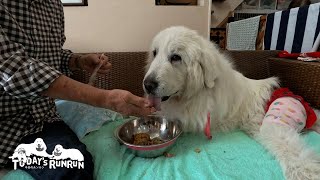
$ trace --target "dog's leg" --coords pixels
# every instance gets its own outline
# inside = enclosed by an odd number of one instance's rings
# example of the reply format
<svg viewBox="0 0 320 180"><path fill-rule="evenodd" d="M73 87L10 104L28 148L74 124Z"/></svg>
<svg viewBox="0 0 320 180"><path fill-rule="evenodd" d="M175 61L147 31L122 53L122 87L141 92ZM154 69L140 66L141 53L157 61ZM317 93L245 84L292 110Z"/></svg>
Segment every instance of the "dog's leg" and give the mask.
<svg viewBox="0 0 320 180"><path fill-rule="evenodd" d="M248 135L252 137L253 138L259 134L259 133L263 118L264 118L264 114L257 114L251 117L242 122L240 128Z"/></svg>
<svg viewBox="0 0 320 180"><path fill-rule="evenodd" d="M273 123L263 123L257 136L257 140L267 148L276 158L279 162L283 170L285 175L288 180L313 180L320 179L320 157L315 152L308 148L306 146L303 140L300 135L297 131L290 127L285 126Z"/></svg>

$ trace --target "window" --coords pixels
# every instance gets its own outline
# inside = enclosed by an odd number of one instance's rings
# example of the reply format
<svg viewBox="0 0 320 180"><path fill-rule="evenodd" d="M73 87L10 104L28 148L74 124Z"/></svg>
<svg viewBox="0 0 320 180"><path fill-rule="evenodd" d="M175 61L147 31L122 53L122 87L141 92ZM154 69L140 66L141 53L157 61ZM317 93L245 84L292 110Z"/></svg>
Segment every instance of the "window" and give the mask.
<svg viewBox="0 0 320 180"><path fill-rule="evenodd" d="M86 0L61 0L64 6L88 6L88 1Z"/></svg>

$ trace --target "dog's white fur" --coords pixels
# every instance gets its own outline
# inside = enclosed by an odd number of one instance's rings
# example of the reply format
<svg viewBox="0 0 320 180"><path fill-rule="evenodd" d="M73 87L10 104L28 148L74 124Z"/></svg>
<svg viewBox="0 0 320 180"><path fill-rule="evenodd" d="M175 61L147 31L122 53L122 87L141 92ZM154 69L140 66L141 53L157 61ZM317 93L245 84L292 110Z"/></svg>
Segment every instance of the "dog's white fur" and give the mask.
<svg viewBox="0 0 320 180"><path fill-rule="evenodd" d="M33 143L27 144L21 144L17 146L15 150L13 155L9 157L9 158L22 157L20 156L24 157L25 155L25 157L33 155L45 157L49 157L52 155L49 155L46 151L47 147L42 138L37 138ZM22 153L22 150L24 150L24 153ZM39 149L37 151L37 148L41 148Z"/></svg>
<svg viewBox="0 0 320 180"><path fill-rule="evenodd" d="M165 29L155 36L152 43L150 51L156 50L156 57L151 52L148 62L145 78L151 77L158 82L158 87L154 93L154 95L159 97L170 96L169 99L161 104L162 112L168 117L174 119L179 119L182 123L185 131L198 132L203 130L206 122L207 113L211 112L211 131L215 132L232 130L236 128L241 129L264 145L279 161L287 179L320 179L320 158L313 151L306 147L298 132L290 128L276 124L261 124L265 114L265 105L275 88L279 87L277 78L271 78L260 80L254 80L246 78L242 74L235 70L226 56L219 52L217 48L209 41L204 39L194 31L184 27L179 26ZM170 62L170 58L174 54L181 56L181 61Z"/></svg>
<svg viewBox="0 0 320 180"><path fill-rule="evenodd" d="M84 161L84 157L82 153L77 149L64 149L62 145L58 144L55 147L53 153L52 151L53 159L59 160L62 159L66 159L70 158L71 160Z"/></svg>

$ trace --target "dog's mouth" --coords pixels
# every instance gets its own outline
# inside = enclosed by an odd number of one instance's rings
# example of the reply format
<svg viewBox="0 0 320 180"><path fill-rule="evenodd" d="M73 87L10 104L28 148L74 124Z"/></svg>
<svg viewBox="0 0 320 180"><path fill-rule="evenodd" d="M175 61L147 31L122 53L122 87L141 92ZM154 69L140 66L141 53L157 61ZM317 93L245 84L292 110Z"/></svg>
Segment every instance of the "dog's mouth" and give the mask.
<svg viewBox="0 0 320 180"><path fill-rule="evenodd" d="M161 102L165 102L166 101L172 96L178 93L178 91L173 94L168 96L163 96L161 97L149 94L148 97L149 103L151 107L155 107L156 110L159 111L161 110Z"/></svg>
<svg viewBox="0 0 320 180"><path fill-rule="evenodd" d="M60 156L62 153L63 152L59 152L55 151L53 154L56 156Z"/></svg>
<svg viewBox="0 0 320 180"><path fill-rule="evenodd" d="M45 149L41 147L37 147L36 150L39 151L43 151Z"/></svg>

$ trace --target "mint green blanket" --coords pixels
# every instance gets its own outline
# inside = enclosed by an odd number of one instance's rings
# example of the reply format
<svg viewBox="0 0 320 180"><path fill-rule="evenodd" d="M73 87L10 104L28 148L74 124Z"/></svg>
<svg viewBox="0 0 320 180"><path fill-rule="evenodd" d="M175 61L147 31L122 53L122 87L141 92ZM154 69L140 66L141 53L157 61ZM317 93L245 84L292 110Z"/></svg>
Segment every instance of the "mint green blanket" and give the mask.
<svg viewBox="0 0 320 180"><path fill-rule="evenodd" d="M164 156L153 159L147 159L136 157L118 143L113 136L113 130L124 121L116 121L105 124L97 131L91 133L84 138L83 141L93 156L95 165L95 179L103 179L163 179L167 180L176 179L195 179L240 180L254 179L265 180L280 180L284 179L282 172L278 163L263 147L245 134L239 131L235 131L227 134L218 134L210 141L205 138L202 134L197 135L193 134L183 134L178 140L175 146L169 151L176 156L169 158ZM307 143L320 153L320 135L314 132L310 132L304 136ZM32 178L21 171L12 171L3 179L22 179L26 180Z"/></svg>
<svg viewBox="0 0 320 180"><path fill-rule="evenodd" d="M193 134L183 134L178 140L175 146L169 152L175 155L173 158L159 157L155 159L147 159L136 157L123 147L119 145L113 136L113 129L123 122L117 121L104 126L98 131L90 134L84 139L84 143L88 146L89 151L93 153L94 157L96 179L164 179L168 180L173 179L221 179L219 180L250 179L269 180L284 179L281 169L277 161L259 144L242 132L238 131L225 134L216 135L211 141L206 139L202 134L197 135ZM305 138L308 144L311 144L320 154L320 135L311 131Z"/></svg>

